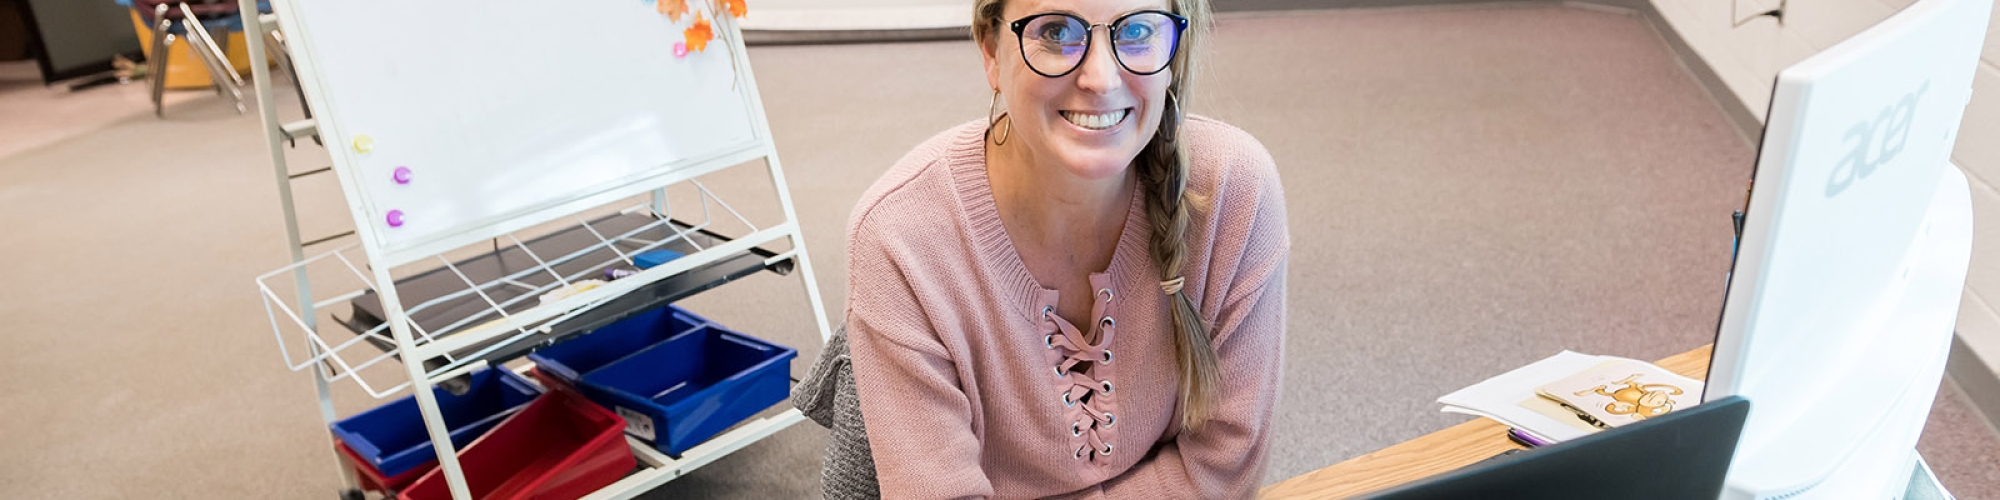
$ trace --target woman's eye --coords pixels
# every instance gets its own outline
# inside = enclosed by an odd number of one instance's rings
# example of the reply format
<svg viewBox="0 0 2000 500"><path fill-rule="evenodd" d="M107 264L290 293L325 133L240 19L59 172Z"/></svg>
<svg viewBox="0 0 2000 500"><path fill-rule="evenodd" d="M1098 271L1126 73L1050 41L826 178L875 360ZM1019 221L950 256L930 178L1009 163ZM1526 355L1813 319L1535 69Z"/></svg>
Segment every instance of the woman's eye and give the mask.
<svg viewBox="0 0 2000 500"><path fill-rule="evenodd" d="M1144 41L1151 37L1154 32L1152 27L1144 24L1131 24L1119 29L1116 38L1122 42L1139 42Z"/></svg>
<svg viewBox="0 0 2000 500"><path fill-rule="evenodd" d="M1040 39L1062 43L1071 42L1075 38L1074 31L1065 23L1051 23L1042 27L1038 35Z"/></svg>

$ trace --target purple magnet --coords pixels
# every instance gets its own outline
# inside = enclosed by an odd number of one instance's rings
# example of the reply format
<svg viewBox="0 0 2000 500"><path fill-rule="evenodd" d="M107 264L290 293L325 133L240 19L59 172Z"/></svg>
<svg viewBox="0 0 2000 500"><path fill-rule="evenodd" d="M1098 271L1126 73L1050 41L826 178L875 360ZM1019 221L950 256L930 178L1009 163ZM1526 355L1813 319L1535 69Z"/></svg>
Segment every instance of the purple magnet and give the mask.
<svg viewBox="0 0 2000 500"><path fill-rule="evenodd" d="M685 42L676 42L673 47L673 52L677 58L684 58L688 53L688 48Z"/></svg>
<svg viewBox="0 0 2000 500"><path fill-rule="evenodd" d="M407 166L400 166L395 168L392 175L393 180L398 184L409 184L412 178L412 172Z"/></svg>
<svg viewBox="0 0 2000 500"><path fill-rule="evenodd" d="M386 222L391 227L401 227L405 222L404 213L400 210L390 210L386 215Z"/></svg>

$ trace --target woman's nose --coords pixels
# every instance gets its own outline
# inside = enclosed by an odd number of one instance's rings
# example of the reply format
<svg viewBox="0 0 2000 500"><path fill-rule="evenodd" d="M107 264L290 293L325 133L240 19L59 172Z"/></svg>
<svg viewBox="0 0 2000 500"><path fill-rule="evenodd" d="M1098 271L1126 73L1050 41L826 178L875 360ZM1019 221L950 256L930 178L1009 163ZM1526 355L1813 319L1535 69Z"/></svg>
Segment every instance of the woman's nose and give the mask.
<svg viewBox="0 0 2000 500"><path fill-rule="evenodd" d="M1089 41L1093 46L1087 49L1083 59L1079 64L1077 85L1082 89L1093 93L1104 94L1122 87L1122 74L1114 53L1115 48L1110 41L1110 26L1105 26L1105 37L1091 36Z"/></svg>

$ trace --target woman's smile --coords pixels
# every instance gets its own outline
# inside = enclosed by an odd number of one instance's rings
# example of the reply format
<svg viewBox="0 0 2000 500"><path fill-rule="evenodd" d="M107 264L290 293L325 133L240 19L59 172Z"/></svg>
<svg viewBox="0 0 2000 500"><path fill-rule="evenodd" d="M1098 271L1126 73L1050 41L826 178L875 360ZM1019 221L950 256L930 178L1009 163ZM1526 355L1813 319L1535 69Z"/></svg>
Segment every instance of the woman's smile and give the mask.
<svg viewBox="0 0 2000 500"><path fill-rule="evenodd" d="M1108 130L1125 122L1131 114L1132 107L1106 111L1062 110L1058 113L1072 125L1089 132L1099 132Z"/></svg>

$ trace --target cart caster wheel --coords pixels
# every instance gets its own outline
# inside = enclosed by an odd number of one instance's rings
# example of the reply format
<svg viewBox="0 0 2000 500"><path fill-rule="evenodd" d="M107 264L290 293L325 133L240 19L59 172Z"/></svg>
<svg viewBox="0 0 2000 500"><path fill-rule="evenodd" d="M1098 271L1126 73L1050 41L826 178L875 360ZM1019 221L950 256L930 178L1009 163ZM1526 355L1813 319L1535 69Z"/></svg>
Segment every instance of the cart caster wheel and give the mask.
<svg viewBox="0 0 2000 500"><path fill-rule="evenodd" d="M341 500L366 500L366 496L365 492L359 489L348 489L341 492Z"/></svg>

